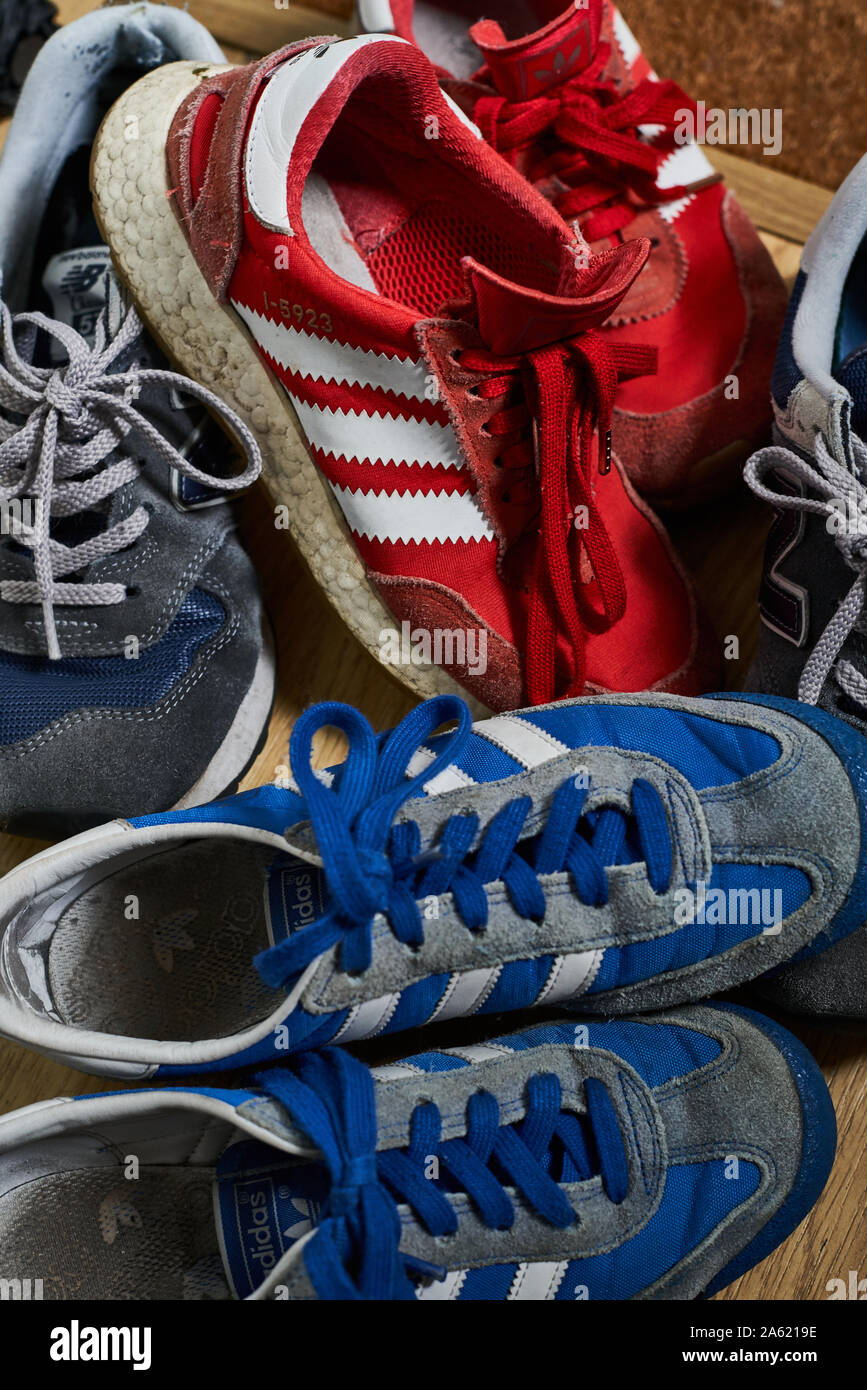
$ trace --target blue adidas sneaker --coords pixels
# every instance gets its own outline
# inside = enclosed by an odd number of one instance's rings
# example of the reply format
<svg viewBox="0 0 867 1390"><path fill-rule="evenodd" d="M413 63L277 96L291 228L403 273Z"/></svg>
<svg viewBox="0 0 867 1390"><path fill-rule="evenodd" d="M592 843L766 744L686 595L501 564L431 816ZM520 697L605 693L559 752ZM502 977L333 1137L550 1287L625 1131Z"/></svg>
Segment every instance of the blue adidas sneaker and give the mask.
<svg viewBox="0 0 867 1390"><path fill-rule="evenodd" d="M59 29L41 49L26 79L0 160L0 812L0 829L50 837L99 824L113 815L197 804L234 790L264 740L274 689L274 660L253 566L239 543L229 498L254 481L262 464L257 443L242 421L211 393L173 372L121 293L93 215L88 176L92 139L115 96L148 69L178 59L220 61L220 51L200 24L172 7L139 3L101 9Z"/></svg>
<svg viewBox="0 0 867 1390"><path fill-rule="evenodd" d="M769 534L760 599L762 621L759 657L748 679L750 689L796 698L827 710L867 734L867 611L864 604L867 567L867 155L850 173L806 245L777 356L773 380L775 443L751 457L745 470L746 481L777 513ZM861 930L819 959L808 946L792 965L762 985L762 993L790 1010L867 1020L867 930Z"/></svg>
<svg viewBox="0 0 867 1390"><path fill-rule="evenodd" d="M293 787L268 786L199 808L114 822L44 851L0 880L0 1033L94 1071L137 1077L282 1060L290 1051L387 1034L449 1019L543 1006L605 1014L668 1007L754 978L812 942L830 946L867 919L867 862L861 775L867 747L861 734L824 712L775 698L642 696L585 698L472 723L459 697L440 696L414 709L394 731L378 739L360 713L340 703L314 706L298 719L290 745ZM312 771L313 737L327 725L343 730L349 745L346 761L333 772Z"/></svg>
<svg viewBox="0 0 867 1390"><path fill-rule="evenodd" d="M827 1181L837 1142L833 1107L819 1068L799 1042L778 1025L732 1005L698 1005L639 1020L548 1022L486 1043L429 1052L371 1070L341 1048L303 1054L288 1067L271 1067L244 1090L162 1088L45 1102L0 1118L0 1280L40 1282L49 1299L518 1300L689 1299L716 1292L766 1256L802 1221ZM131 1157L137 1161L136 1182L126 1181Z"/></svg>

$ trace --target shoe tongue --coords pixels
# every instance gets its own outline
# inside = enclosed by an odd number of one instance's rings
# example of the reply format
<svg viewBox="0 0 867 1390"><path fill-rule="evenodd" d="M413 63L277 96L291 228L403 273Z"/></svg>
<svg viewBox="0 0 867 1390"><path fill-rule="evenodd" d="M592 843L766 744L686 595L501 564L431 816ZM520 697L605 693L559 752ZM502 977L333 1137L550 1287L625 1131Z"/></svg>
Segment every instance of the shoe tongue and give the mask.
<svg viewBox="0 0 867 1390"><path fill-rule="evenodd" d="M575 3L547 25L521 38L509 42L498 22L491 20L482 20L470 28L470 36L483 55L495 87L506 99L516 102L532 99L585 69L594 58L599 38L602 15L602 0L584 0L583 4Z"/></svg>
<svg viewBox="0 0 867 1390"><path fill-rule="evenodd" d="M835 374L838 381L849 393L853 402L853 407L851 424L854 431L862 440L867 440L867 343L849 354L838 368Z"/></svg>
<svg viewBox="0 0 867 1390"><path fill-rule="evenodd" d="M324 872L315 866L281 852L268 869L265 897L267 928L272 946L276 944L316 921L325 911L326 887Z"/></svg>
<svg viewBox="0 0 867 1390"><path fill-rule="evenodd" d="M552 295L510 282L469 257L463 263L482 341L494 354L506 356L531 351L574 336L601 325L624 297L646 260L649 250L648 240L640 237L590 259L588 267L567 271L566 294Z"/></svg>
<svg viewBox="0 0 867 1390"><path fill-rule="evenodd" d="M42 275L42 286L51 303L54 318L71 327L91 344L99 317L106 304L109 276L113 276L109 248L103 244L91 247L80 247L56 254L48 261Z"/></svg>
<svg viewBox="0 0 867 1390"><path fill-rule="evenodd" d="M296 1162L269 1145L253 1139L244 1138L229 1146L218 1161L214 1183L214 1206L226 1277L235 1296L243 1300L257 1289L297 1241L317 1224L322 1204L328 1192L328 1172L320 1162Z"/></svg>

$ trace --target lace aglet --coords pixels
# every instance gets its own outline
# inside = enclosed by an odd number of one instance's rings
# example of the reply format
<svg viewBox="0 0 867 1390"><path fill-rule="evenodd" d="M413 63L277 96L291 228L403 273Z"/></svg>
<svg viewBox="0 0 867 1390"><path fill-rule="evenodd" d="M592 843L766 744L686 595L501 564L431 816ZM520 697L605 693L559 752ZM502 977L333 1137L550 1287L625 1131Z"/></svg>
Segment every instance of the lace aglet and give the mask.
<svg viewBox="0 0 867 1390"><path fill-rule="evenodd" d="M53 661L60 660L62 655L57 635L53 612L46 606L43 610L43 618L46 637L48 658Z"/></svg>
<svg viewBox="0 0 867 1390"><path fill-rule="evenodd" d="M422 1287L428 1287L435 1282L442 1282L446 1279L448 1272L447 1268L404 1254L402 1258L407 1275Z"/></svg>
<svg viewBox="0 0 867 1390"><path fill-rule="evenodd" d="M606 476L610 471L611 467L612 449L612 437L611 430L609 429L605 432L604 449L600 452L599 473Z"/></svg>

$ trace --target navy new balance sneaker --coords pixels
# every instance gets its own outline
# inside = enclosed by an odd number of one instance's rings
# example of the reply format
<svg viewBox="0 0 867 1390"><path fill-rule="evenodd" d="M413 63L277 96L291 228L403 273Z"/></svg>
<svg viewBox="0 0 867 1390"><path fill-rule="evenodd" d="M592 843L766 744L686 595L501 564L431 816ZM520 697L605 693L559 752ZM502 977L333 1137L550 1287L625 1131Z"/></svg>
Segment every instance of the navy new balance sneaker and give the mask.
<svg viewBox="0 0 867 1390"><path fill-rule="evenodd" d="M176 58L220 59L220 53L204 29L188 16L166 6L132 4L94 12L58 31L39 52L24 86L0 162L0 720L0 827L47 836L101 822L111 815L199 803L234 789L263 737L273 693L274 671L255 574L236 537L228 495L250 484L260 471L258 447L244 424L213 395L172 372L117 289L91 210L88 175L91 141L112 99L145 70ZM222 424L247 456L242 463Z"/></svg>
<svg viewBox="0 0 867 1390"><path fill-rule="evenodd" d="M266 1069L249 1089L150 1089L42 1103L0 1118L0 1279L42 1282L42 1297L54 1299L511 1300L689 1299L715 1292L765 1257L800 1223L823 1189L834 1158L836 1135L833 1106L819 1069L801 1044L780 1026L734 1006L705 1004L637 1020L545 1023L490 1042L414 1056L372 1070L340 1048L302 1054L290 1067ZM136 1182L126 1181L131 1157L137 1159Z"/></svg>
<svg viewBox="0 0 867 1390"><path fill-rule="evenodd" d="M867 614L864 609L867 551L867 155L849 175L806 245L774 371L775 444L750 458L744 476L754 492L775 507L776 517L769 535L760 599L762 623L759 657L749 677L749 688L796 698L830 711L863 733L867 732ZM867 930L861 930L818 960L809 946L792 966L761 985L762 993L788 1009L867 1020Z"/></svg>
<svg viewBox="0 0 867 1390"><path fill-rule="evenodd" d="M110 823L41 853L0 880L0 1032L89 1069L137 1077L282 1059L289 1051L368 1038L449 1019L545 1005L605 1014L668 1007L754 978L812 942L829 945L867 920L867 860L861 775L867 746L861 734L828 714L792 702L722 697L698 700L658 695L577 699L472 724L464 701L444 695L415 708L391 734L378 740L360 713L343 704L316 705L297 721L290 748L295 787L268 786L200 808ZM313 736L330 724L347 734L348 759L332 773L312 771Z"/></svg>

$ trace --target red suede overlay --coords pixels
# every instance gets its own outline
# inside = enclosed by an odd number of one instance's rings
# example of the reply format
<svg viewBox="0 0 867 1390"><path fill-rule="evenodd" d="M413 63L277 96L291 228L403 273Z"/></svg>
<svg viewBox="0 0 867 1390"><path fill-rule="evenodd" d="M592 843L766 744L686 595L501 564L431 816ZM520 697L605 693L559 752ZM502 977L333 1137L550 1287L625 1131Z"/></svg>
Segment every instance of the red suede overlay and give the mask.
<svg viewBox="0 0 867 1390"><path fill-rule="evenodd" d="M746 306L746 329L734 357L724 368L736 378L737 397L721 375L709 390L667 410L645 398L645 411L627 408L630 391L637 383L626 383L614 414L614 443L636 485L651 499L656 495L670 505L686 502L696 463L742 442L742 450L733 453L728 474L733 478L740 472L739 458L763 441L770 427L770 380L778 340L786 313L786 290L750 220L731 193L726 193L720 209L721 225L738 277L738 302ZM709 310L705 336L716 342L717 309ZM665 468L660 468L660 458L668 460Z"/></svg>
<svg viewBox="0 0 867 1390"><path fill-rule="evenodd" d="M217 122L223 103L224 98L222 93L214 91L209 93L199 105L189 148L189 176L191 197L194 204L198 201L208 171L209 159Z"/></svg>

